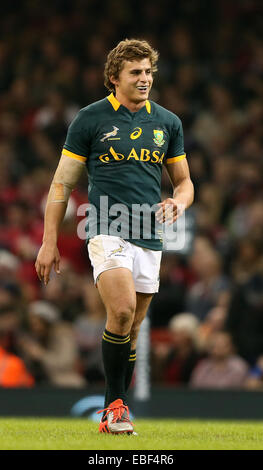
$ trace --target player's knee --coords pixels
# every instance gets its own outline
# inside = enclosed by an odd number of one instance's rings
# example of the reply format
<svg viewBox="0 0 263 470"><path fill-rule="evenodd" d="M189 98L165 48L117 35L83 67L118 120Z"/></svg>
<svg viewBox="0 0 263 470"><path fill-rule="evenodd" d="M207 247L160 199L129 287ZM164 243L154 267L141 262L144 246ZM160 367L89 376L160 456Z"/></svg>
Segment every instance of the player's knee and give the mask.
<svg viewBox="0 0 263 470"><path fill-rule="evenodd" d="M130 331L131 325L133 321L135 312L135 307L131 304L127 304L123 306L121 306L121 305L114 309L114 310L111 314L117 327L118 327L118 330L125 334L126 334L127 331Z"/></svg>

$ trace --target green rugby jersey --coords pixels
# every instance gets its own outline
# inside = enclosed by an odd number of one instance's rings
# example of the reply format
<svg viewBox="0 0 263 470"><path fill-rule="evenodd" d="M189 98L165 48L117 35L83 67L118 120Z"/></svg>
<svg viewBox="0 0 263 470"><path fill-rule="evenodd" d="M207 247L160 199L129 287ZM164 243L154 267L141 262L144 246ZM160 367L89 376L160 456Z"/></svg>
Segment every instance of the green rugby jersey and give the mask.
<svg viewBox="0 0 263 470"><path fill-rule="evenodd" d="M146 105L134 113L119 103L115 96L111 95L80 110L70 125L68 131L62 154L86 163L89 177L89 203L96 207L97 215L93 210L88 213L87 234L87 240L98 234L115 234L108 229L112 227L117 228L117 235L121 229L122 238L142 247L157 250L162 250L162 225L155 220L154 212L149 209L161 201L161 181L162 167L164 163L168 164L181 160L185 157L182 125L180 119L176 115L151 101L146 100ZM149 234L147 222L144 231L142 212L137 208L144 204L145 211L150 217L151 226ZM115 204L122 204L120 212Z"/></svg>

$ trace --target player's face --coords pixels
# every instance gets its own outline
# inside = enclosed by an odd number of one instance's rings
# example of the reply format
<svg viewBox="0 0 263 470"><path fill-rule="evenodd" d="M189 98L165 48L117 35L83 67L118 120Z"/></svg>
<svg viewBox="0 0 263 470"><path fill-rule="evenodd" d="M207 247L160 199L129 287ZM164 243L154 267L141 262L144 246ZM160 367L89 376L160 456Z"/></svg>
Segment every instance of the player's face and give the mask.
<svg viewBox="0 0 263 470"><path fill-rule="evenodd" d="M116 97L120 102L122 98L123 99L129 102L134 103L141 103L145 102L148 98L150 90L152 86L153 80L151 64L149 58L145 58L138 61L125 61L123 68L119 74L119 77L115 81Z"/></svg>

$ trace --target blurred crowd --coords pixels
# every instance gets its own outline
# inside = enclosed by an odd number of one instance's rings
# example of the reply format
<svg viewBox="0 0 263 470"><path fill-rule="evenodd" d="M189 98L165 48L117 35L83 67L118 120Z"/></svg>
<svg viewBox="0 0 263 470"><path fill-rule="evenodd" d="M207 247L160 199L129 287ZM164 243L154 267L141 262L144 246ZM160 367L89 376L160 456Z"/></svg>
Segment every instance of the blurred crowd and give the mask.
<svg viewBox="0 0 263 470"><path fill-rule="evenodd" d="M225 388L237 387L263 389L263 72L262 3L256 0L239 0L163 2L106 0L101 8L96 0L54 1L14 1L1 7L0 28L0 387L45 385L79 387L104 383L100 345L105 323L105 312L93 283L91 269L84 242L75 234L82 217L76 215L79 204L87 204L87 179L83 178L71 197L58 244L62 260L60 275L52 275L48 286L43 287L36 276L34 263L43 235L43 212L50 183L59 159L69 124L79 109L107 95L103 82L103 71L107 53L124 37L146 38L160 53L159 68L150 98L177 114L183 122L186 152L195 189L195 202L189 211L194 221L192 228L193 240L187 253L164 251L160 277L160 292L154 298L151 309L151 366L153 383L179 386ZM170 182L164 170L163 181L164 194L171 192Z"/></svg>

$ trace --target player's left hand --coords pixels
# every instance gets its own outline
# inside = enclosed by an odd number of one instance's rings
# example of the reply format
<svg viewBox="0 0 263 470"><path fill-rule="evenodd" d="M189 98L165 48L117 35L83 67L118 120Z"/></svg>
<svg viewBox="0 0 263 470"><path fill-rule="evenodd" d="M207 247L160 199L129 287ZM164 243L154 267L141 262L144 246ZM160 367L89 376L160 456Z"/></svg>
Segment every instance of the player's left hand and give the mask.
<svg viewBox="0 0 263 470"><path fill-rule="evenodd" d="M182 204L177 202L176 199L172 198L168 198L166 199L157 205L161 207L160 208L156 213L156 219L157 219L159 223L163 223L167 222L169 226L170 225L171 225L181 216L185 209L185 205Z"/></svg>

